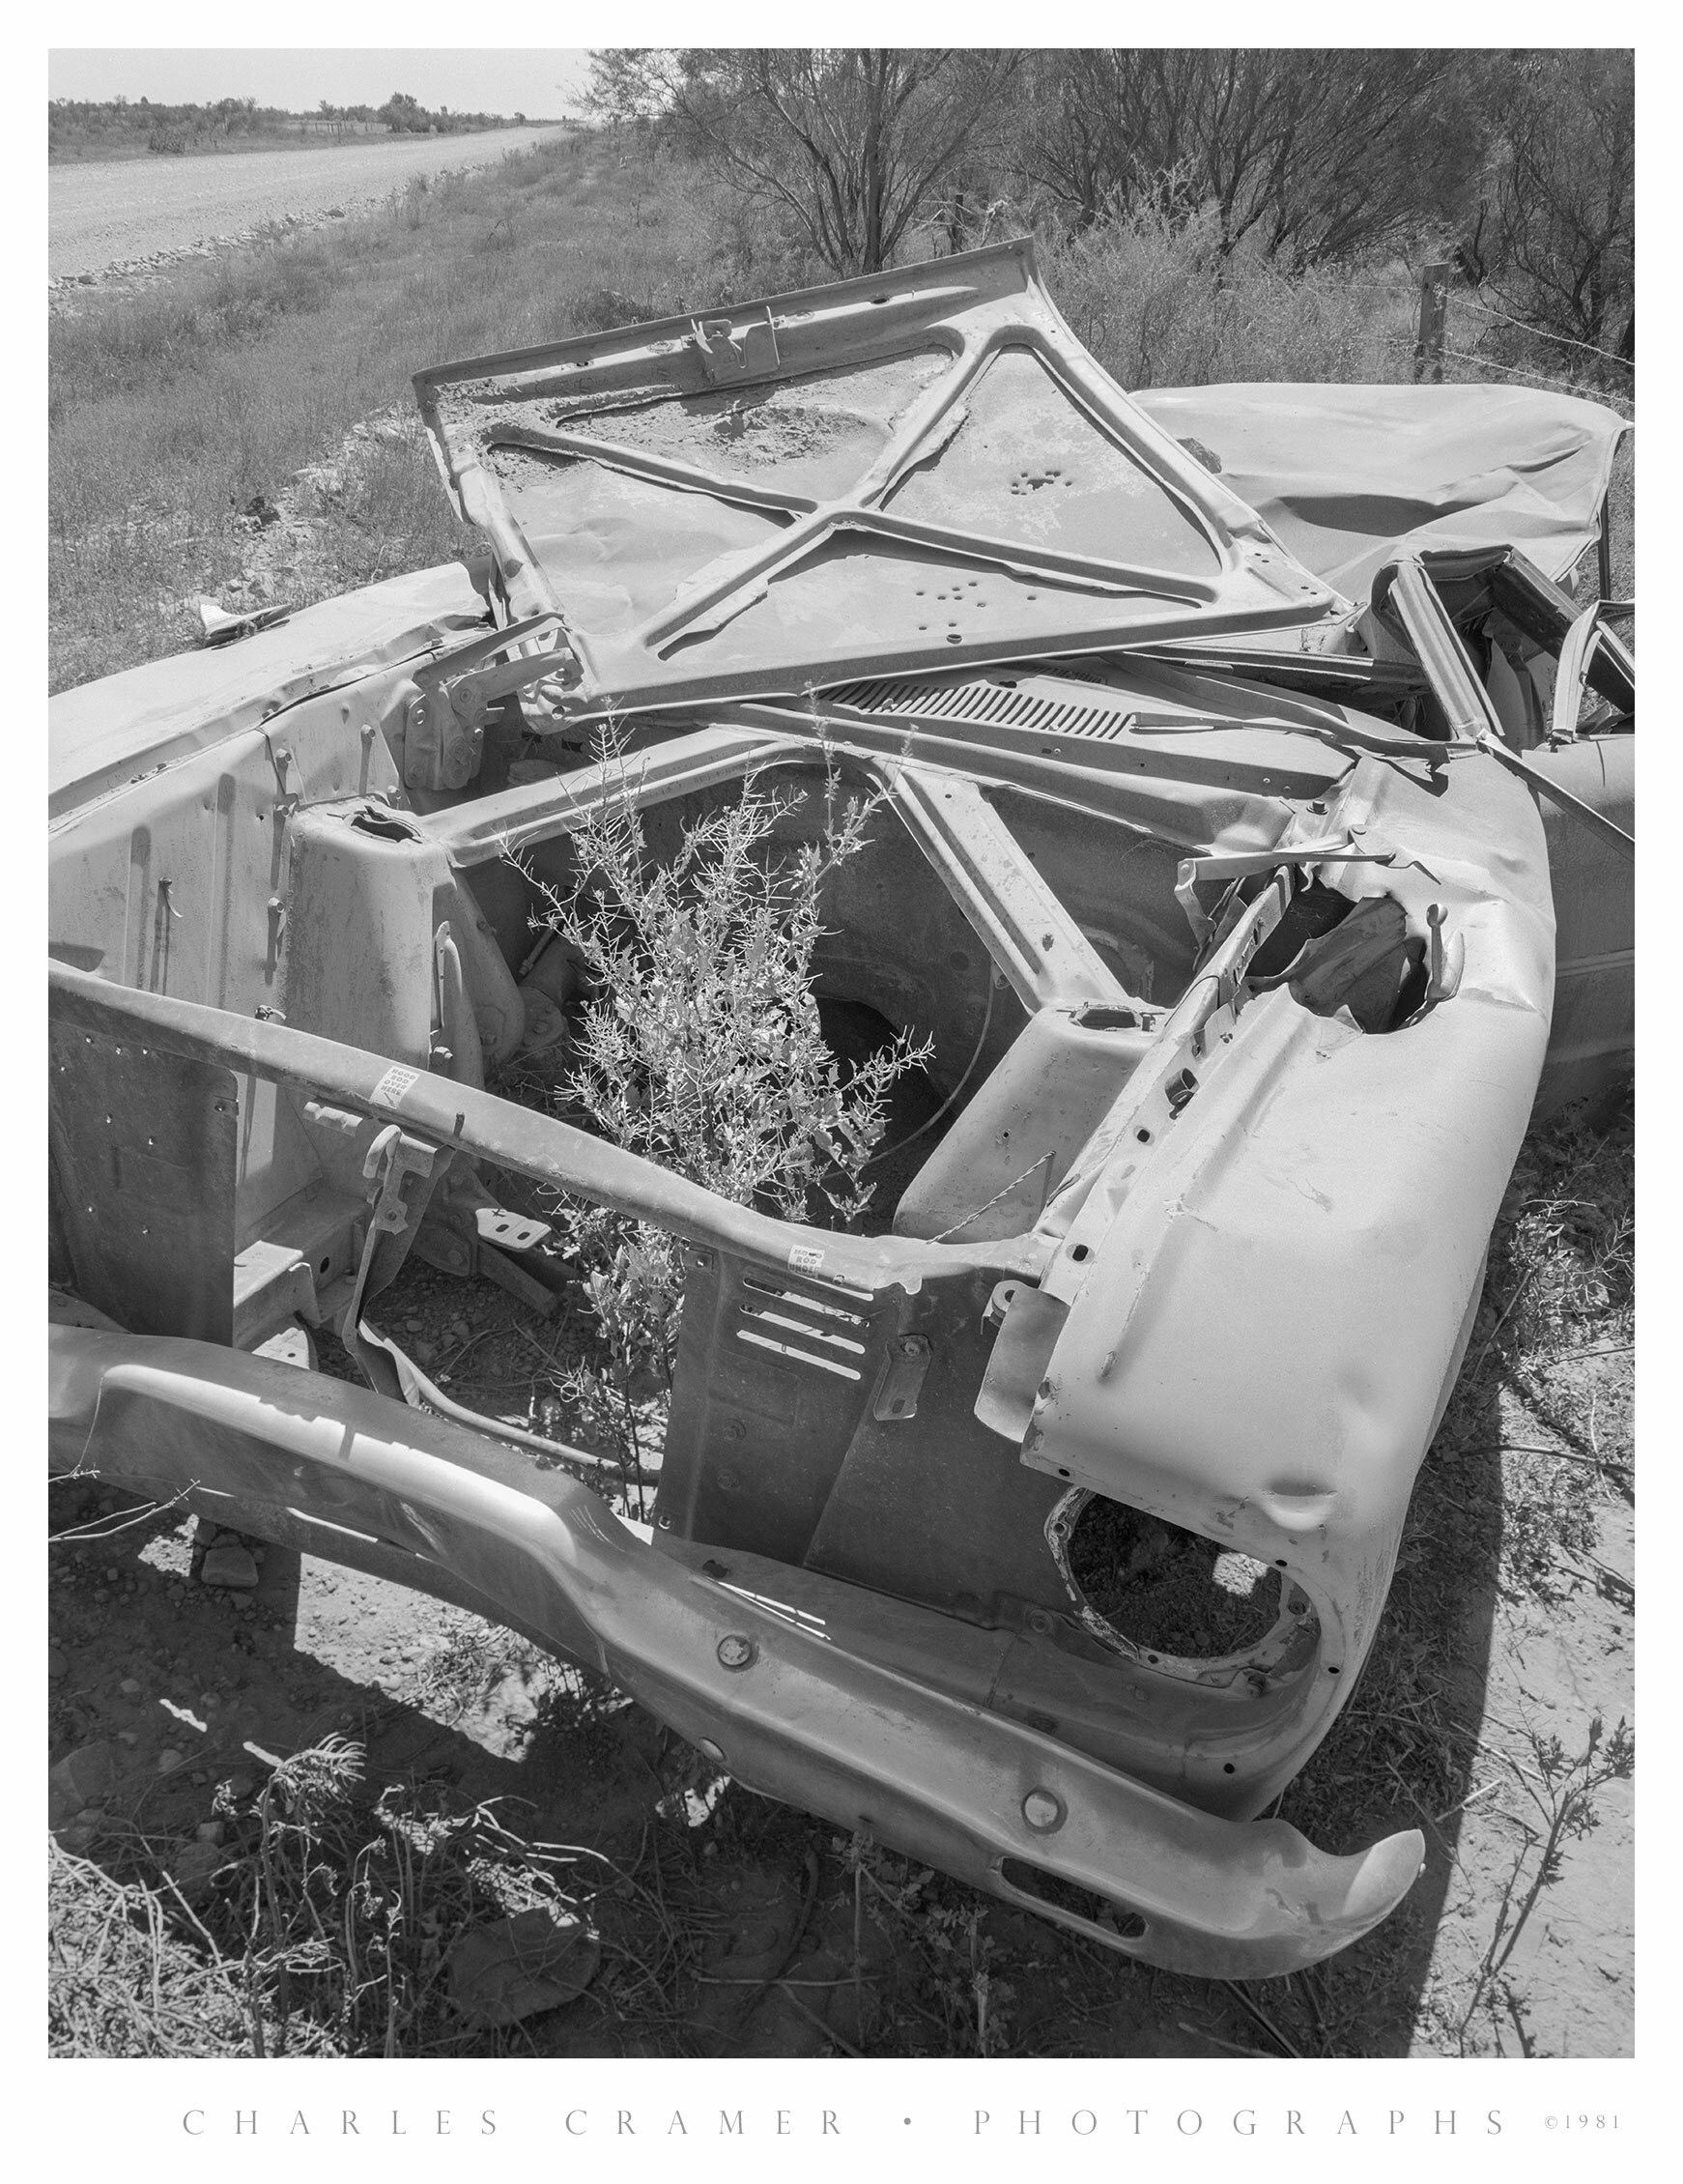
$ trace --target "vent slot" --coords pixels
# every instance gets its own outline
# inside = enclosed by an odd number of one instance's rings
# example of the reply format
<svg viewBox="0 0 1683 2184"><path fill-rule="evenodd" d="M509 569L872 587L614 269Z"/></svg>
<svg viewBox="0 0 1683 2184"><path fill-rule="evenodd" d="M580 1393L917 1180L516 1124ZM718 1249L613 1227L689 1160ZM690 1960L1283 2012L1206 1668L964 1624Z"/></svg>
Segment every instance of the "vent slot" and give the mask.
<svg viewBox="0 0 1683 2184"><path fill-rule="evenodd" d="M740 1327L735 1331L737 1339L801 1363L809 1365L840 1377L855 1382L862 1378L861 1372L853 1366L756 1333L748 1328Z"/></svg>
<svg viewBox="0 0 1683 2184"><path fill-rule="evenodd" d="M937 686L910 679L849 683L827 694L835 704L871 715L908 716L972 725L1009 728L1024 733L1052 734L1102 741L1115 740L1132 725L1136 713L1117 705L1098 705L982 680Z"/></svg>
<svg viewBox="0 0 1683 2184"><path fill-rule="evenodd" d="M739 1286L753 1294L813 1315L820 1315L862 1328L867 1324L864 1316L830 1304L806 1292L793 1289L750 1271L744 1271ZM867 1292L848 1292L865 1297Z"/></svg>
<svg viewBox="0 0 1683 2184"><path fill-rule="evenodd" d="M856 1357L865 1356L865 1346L863 1342L828 1331L787 1314L739 1304L738 1309L743 1318L758 1325L778 1328L827 1347L846 1351Z"/></svg>
<svg viewBox="0 0 1683 2184"><path fill-rule="evenodd" d="M1016 1857L1006 1856L998 1869L1008 1890L1036 1909L1052 1914L1061 1923L1089 1933L1094 1939L1109 1946L1144 1939L1149 1929L1146 1919L1129 1906L1111 1901L1059 1875Z"/></svg>

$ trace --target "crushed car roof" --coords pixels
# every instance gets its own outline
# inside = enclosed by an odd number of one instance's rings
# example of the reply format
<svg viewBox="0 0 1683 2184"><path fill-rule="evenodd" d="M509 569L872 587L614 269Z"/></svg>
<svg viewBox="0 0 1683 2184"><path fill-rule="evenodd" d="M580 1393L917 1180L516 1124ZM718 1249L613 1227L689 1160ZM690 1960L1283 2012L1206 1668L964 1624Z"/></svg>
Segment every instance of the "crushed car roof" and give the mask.
<svg viewBox="0 0 1683 2184"><path fill-rule="evenodd" d="M1155 389L1134 396L1137 406L1177 440L1195 439L1220 465L1221 478L1249 503L1298 560L1338 590L1365 603L1379 569L1400 552L1518 544L1549 577L1559 579L1594 541L1617 446L1631 425L1603 404L1542 389L1488 386L1345 386L1322 384L1246 384Z"/></svg>
<svg viewBox="0 0 1683 2184"><path fill-rule="evenodd" d="M1347 604L1287 551L1254 510L1128 398L1082 349L1040 282L1030 243L1016 242L833 286L428 370L414 384L437 455L465 515L489 532L512 615L560 617L564 705L583 711L800 692L813 682L892 674L936 655L953 665L1043 656L1320 620Z"/></svg>

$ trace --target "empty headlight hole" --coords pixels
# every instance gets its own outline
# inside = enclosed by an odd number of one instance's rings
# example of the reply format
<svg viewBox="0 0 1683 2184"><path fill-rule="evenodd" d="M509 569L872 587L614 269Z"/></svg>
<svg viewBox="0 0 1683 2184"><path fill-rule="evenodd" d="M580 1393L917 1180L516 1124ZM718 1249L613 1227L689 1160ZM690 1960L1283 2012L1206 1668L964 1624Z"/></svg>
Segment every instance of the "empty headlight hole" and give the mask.
<svg viewBox="0 0 1683 2184"><path fill-rule="evenodd" d="M1281 1569L1222 1543L1106 1497L1090 1494L1066 1521L1062 1552L1067 1574L1088 1611L1151 1665L1215 1660L1263 1653L1274 1669L1297 1669L1306 1657L1318 1627L1306 1598Z"/></svg>

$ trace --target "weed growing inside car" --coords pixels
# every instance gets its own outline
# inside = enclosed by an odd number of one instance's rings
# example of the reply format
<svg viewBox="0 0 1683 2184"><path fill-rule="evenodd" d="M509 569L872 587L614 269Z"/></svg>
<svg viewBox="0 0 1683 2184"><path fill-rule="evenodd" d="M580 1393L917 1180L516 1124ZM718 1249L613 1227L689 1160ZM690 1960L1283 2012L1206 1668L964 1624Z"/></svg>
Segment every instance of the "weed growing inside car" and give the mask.
<svg viewBox="0 0 1683 2184"><path fill-rule="evenodd" d="M891 1087L928 1052L902 1034L844 1072L823 1038L812 972L826 878L864 848L875 801L844 792L833 772L826 780L822 826L813 839L779 840L805 798L748 779L740 795L685 823L675 854L664 862L652 855L632 794L591 814L572 834L576 879L569 892L537 881L548 926L580 967L585 997L577 1015L572 1061L557 1089L557 1106L598 1135L729 1200L790 1220L857 1220L872 1194L864 1172L882 1135ZM683 1245L675 1238L606 1208L560 1198L554 1210L598 1324L608 1363L582 1372L618 1409L630 1460L642 1459L638 1403L670 1390L681 1308ZM599 736L596 755L632 790L636 764L615 730Z"/></svg>

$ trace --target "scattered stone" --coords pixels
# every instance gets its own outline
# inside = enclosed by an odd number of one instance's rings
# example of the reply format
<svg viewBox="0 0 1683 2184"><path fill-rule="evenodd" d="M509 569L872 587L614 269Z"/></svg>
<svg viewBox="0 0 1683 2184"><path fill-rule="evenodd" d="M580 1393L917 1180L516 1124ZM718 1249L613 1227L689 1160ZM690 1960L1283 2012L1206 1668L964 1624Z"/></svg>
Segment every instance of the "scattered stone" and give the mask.
<svg viewBox="0 0 1683 2184"><path fill-rule="evenodd" d="M119 1755L110 1741L101 1740L79 1747L61 1760L49 1771L49 1825L57 1826L108 1794L116 1786L119 1770Z"/></svg>
<svg viewBox="0 0 1683 2184"><path fill-rule="evenodd" d="M223 1826L221 1822L213 1820L200 1824L196 1830L197 1841L218 1846L223 1840Z"/></svg>
<svg viewBox="0 0 1683 2184"><path fill-rule="evenodd" d="M220 1846L194 1838L173 1854L166 1869L184 1898L190 1903L200 1900L208 1891L214 1875L222 1862Z"/></svg>
<svg viewBox="0 0 1683 2184"><path fill-rule="evenodd" d="M558 1919L541 1908L470 1929L452 1946L446 1959L453 2005L467 2023L477 2027L506 2026L575 2000L587 1988L599 1962L600 1944L580 1919Z"/></svg>
<svg viewBox="0 0 1683 2184"><path fill-rule="evenodd" d="M242 1798L249 1796L255 1789L255 1778L249 1771L242 1770L228 1776L222 1786L233 1797Z"/></svg>
<svg viewBox="0 0 1683 2184"><path fill-rule="evenodd" d="M56 1681L61 1680L69 1673L70 1663L67 1655L57 1649L49 1649L47 1659L47 1670L49 1679Z"/></svg>
<svg viewBox="0 0 1683 2184"><path fill-rule="evenodd" d="M118 1741L128 1747L132 1747L138 1744L139 1739L138 1733L131 1729L126 1729L118 1732Z"/></svg>
<svg viewBox="0 0 1683 2184"><path fill-rule="evenodd" d="M252 1589L259 1583L259 1571L250 1554L244 1547L217 1545L206 1553L200 1574L201 1583L210 1586L244 1590Z"/></svg>
<svg viewBox="0 0 1683 2184"><path fill-rule="evenodd" d="M131 1698L141 1693L142 1685L138 1679L131 1676L123 1679L119 1686L120 1691L124 1696Z"/></svg>
<svg viewBox="0 0 1683 2184"><path fill-rule="evenodd" d="M157 1771L160 1774L169 1773L183 1765L184 1755L173 1747L167 1747L160 1753L157 1765Z"/></svg>

